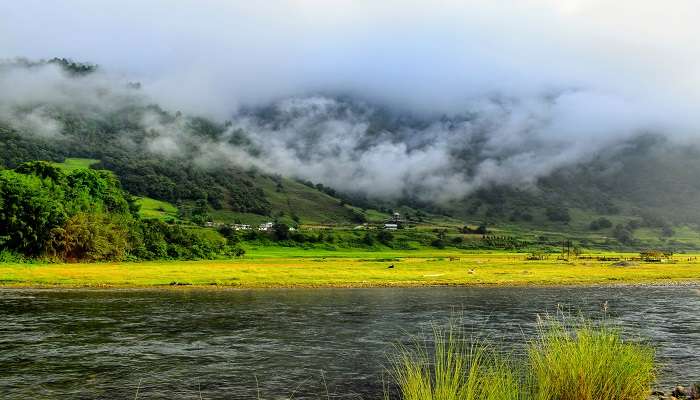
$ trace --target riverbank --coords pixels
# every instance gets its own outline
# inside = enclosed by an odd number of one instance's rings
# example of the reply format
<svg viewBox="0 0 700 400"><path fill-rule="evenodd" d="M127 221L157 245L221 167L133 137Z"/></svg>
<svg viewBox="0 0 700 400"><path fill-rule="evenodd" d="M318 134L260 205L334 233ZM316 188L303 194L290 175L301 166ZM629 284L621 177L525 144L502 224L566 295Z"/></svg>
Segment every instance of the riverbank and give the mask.
<svg viewBox="0 0 700 400"><path fill-rule="evenodd" d="M689 256L678 257L670 263L620 263L598 260L594 257L567 261L559 260L527 260L525 254L507 253L444 254L398 254L391 258L382 252L381 257L361 253L356 255L291 257L273 256L217 261L167 261L134 263L14 264L0 264L0 285L15 287L181 287L185 286L251 288L332 287L401 287L424 286L479 286L483 285L516 286L647 284L661 285L700 282L700 262Z"/></svg>

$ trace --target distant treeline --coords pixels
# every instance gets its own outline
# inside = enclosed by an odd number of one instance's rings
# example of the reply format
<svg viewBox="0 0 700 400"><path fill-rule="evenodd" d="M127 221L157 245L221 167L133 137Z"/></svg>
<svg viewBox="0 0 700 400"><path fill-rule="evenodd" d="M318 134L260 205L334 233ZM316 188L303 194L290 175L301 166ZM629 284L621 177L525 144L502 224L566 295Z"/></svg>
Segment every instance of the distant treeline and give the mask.
<svg viewBox="0 0 700 400"><path fill-rule="evenodd" d="M187 259L200 259L242 255L242 250L222 239L209 237L196 229L166 223L156 220L140 220L138 212L139 208L133 197L122 189L118 179L108 170L77 169L67 173L45 161L22 163L13 170L0 170L0 253L3 259L14 258L41 258L57 261L97 261L120 260Z"/></svg>

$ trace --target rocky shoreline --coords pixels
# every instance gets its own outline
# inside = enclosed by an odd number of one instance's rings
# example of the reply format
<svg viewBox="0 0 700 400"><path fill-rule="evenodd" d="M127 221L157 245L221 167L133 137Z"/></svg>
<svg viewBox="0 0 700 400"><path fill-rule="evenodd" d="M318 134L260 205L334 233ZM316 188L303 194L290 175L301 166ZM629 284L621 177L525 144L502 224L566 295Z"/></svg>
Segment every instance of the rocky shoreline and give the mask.
<svg viewBox="0 0 700 400"><path fill-rule="evenodd" d="M688 400L696 400L700 399L700 383L696 383L687 387L683 386L677 386L668 392L658 391L653 391L647 400L679 400L683 399Z"/></svg>

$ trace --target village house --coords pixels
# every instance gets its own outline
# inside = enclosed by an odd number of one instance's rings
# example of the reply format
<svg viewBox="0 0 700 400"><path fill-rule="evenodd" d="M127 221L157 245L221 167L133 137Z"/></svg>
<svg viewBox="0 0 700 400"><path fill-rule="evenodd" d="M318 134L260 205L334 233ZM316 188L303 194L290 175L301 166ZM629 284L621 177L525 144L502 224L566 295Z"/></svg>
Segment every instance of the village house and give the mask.
<svg viewBox="0 0 700 400"><path fill-rule="evenodd" d="M259 225L258 230L261 231L267 231L271 230L274 226L274 223L272 222L267 222Z"/></svg>

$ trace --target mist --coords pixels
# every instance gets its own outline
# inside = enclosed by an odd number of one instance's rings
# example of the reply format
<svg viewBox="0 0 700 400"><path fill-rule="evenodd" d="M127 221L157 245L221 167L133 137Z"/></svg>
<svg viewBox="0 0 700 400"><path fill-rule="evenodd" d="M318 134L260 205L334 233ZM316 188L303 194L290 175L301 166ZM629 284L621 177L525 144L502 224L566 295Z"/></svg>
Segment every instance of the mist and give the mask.
<svg viewBox="0 0 700 400"><path fill-rule="evenodd" d="M58 56L100 64L100 72L81 78L69 77L54 67L0 70L0 115L18 129L45 138L57 138L66 132L48 110L34 105L48 102L81 110L114 110L128 102L160 104L164 109L231 122L222 140L196 141L181 122L164 123L155 116L146 116L141 124L154 134L145 149L165 157L196 149L195 162L207 167L225 162L325 184L338 189L389 198L411 195L440 202L458 198L488 184L528 186L557 169L585 161L640 134L655 133L683 143L696 144L700 125L700 30L695 23L700 7L695 1L680 1L672 3L531 0L514 2L353 2L287 1L257 4L216 1L147 2L33 1L0 5L0 57L48 58ZM229 138L243 134L249 146L234 145ZM138 92L127 87L131 80L143 84Z"/></svg>

